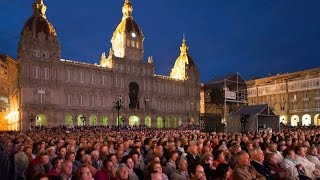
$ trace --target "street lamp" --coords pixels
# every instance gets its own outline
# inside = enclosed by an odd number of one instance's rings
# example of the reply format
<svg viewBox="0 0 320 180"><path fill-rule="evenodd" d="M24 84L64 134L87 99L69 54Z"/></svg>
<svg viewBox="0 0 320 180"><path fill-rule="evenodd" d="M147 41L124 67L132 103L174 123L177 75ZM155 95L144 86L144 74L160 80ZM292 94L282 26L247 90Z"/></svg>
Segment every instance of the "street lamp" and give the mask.
<svg viewBox="0 0 320 180"><path fill-rule="evenodd" d="M126 120L124 116L122 117L121 118L122 124L124 127L125 123Z"/></svg>
<svg viewBox="0 0 320 180"><path fill-rule="evenodd" d="M86 117L87 116L83 115L82 114L81 119L83 123L83 126L85 126L86 118Z"/></svg>
<svg viewBox="0 0 320 180"><path fill-rule="evenodd" d="M163 128L165 128L166 119L164 117L163 122Z"/></svg>
<svg viewBox="0 0 320 180"><path fill-rule="evenodd" d="M35 115L32 114L28 116L28 119L30 123L30 130L32 130L32 124L35 119Z"/></svg>
<svg viewBox="0 0 320 180"><path fill-rule="evenodd" d="M117 125L119 125L119 117L120 117L119 113L120 109L121 109L125 106L123 106L122 96L121 95L117 95L116 101L114 103L114 107L117 111Z"/></svg>

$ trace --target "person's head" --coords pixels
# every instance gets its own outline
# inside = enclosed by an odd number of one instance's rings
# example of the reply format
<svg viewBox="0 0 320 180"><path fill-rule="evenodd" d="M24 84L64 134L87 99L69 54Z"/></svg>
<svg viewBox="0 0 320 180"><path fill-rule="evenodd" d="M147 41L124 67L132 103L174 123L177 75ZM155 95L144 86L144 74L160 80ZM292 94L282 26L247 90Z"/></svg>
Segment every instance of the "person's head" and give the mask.
<svg viewBox="0 0 320 180"><path fill-rule="evenodd" d="M162 173L162 168L160 162L159 162L154 161L150 163L148 167L149 171L153 171L151 170L158 171L160 173Z"/></svg>
<svg viewBox="0 0 320 180"><path fill-rule="evenodd" d="M239 144L235 144L231 146L230 148L230 152L234 157L234 155L242 150L240 145Z"/></svg>
<svg viewBox="0 0 320 180"><path fill-rule="evenodd" d="M57 169L61 169L63 160L64 159L60 156L56 156L58 157L54 157L51 161L52 166Z"/></svg>
<svg viewBox="0 0 320 180"><path fill-rule="evenodd" d="M172 151L169 153L169 157L172 161L176 162L176 161L179 157L179 155L177 151Z"/></svg>
<svg viewBox="0 0 320 180"><path fill-rule="evenodd" d="M76 153L75 158L75 160L80 161L81 161L82 157L85 153L85 150L83 148L79 148Z"/></svg>
<svg viewBox="0 0 320 180"><path fill-rule="evenodd" d="M83 165L81 166L77 169L76 176L76 180L93 180L92 174L88 166L87 165Z"/></svg>
<svg viewBox="0 0 320 180"><path fill-rule="evenodd" d="M90 155L86 154L85 153L82 157L82 163L88 165L92 165L92 160Z"/></svg>
<svg viewBox="0 0 320 180"><path fill-rule="evenodd" d="M43 173L36 173L32 178L32 180L49 180L49 176Z"/></svg>
<svg viewBox="0 0 320 180"><path fill-rule="evenodd" d="M104 169L108 172L113 172L114 168L113 163L110 159L107 159L103 161L103 165Z"/></svg>
<svg viewBox="0 0 320 180"><path fill-rule="evenodd" d="M318 155L318 149L314 146L312 146L308 148L307 153L311 155L316 156Z"/></svg>
<svg viewBox="0 0 320 180"><path fill-rule="evenodd" d="M163 155L163 147L161 146L155 146L153 151L155 155L156 155L160 157L164 156Z"/></svg>
<svg viewBox="0 0 320 180"><path fill-rule="evenodd" d="M235 157L237 164L241 166L245 166L246 167L250 165L250 159L249 154L245 151L241 150L243 151L238 152Z"/></svg>
<svg viewBox="0 0 320 180"><path fill-rule="evenodd" d="M116 174L118 180L128 180L129 178L129 170L126 164L122 163L121 164L120 162L119 167L117 171Z"/></svg>
<svg viewBox="0 0 320 180"><path fill-rule="evenodd" d="M304 157L306 155L306 151L304 147L302 146L297 146L295 149L295 153L300 156Z"/></svg>
<svg viewBox="0 0 320 180"><path fill-rule="evenodd" d="M191 165L190 168L189 175L190 173L190 179L193 180L206 180L206 176L204 172L204 168L199 164L193 164L195 165Z"/></svg>
<svg viewBox="0 0 320 180"><path fill-rule="evenodd" d="M63 174L70 175L72 175L72 172L73 162L69 160L64 160L66 161L63 161L62 165L62 169L61 169Z"/></svg>
<svg viewBox="0 0 320 180"><path fill-rule="evenodd" d="M266 157L267 162L269 162L269 163L274 165L278 163L277 156L276 158L276 153L272 152L270 153L268 153Z"/></svg>
<svg viewBox="0 0 320 180"><path fill-rule="evenodd" d="M63 157L64 158L67 152L67 151L66 147L63 146L59 148L59 155Z"/></svg>
<svg viewBox="0 0 320 180"><path fill-rule="evenodd" d="M231 169L229 164L224 163L220 163L216 168L216 174L222 179L229 179L231 177L232 173L232 169Z"/></svg>
<svg viewBox="0 0 320 180"><path fill-rule="evenodd" d="M220 161L224 161L225 159L224 151L222 150L219 150L215 151L213 155L214 159L215 160Z"/></svg>
<svg viewBox="0 0 320 180"><path fill-rule="evenodd" d="M263 163L264 159L264 155L263 151L259 148L254 148L256 149L252 149L250 152L250 155L251 159L260 163Z"/></svg>
<svg viewBox="0 0 320 180"><path fill-rule="evenodd" d="M289 158L295 160L296 158L295 154L294 149L285 149L283 152L283 157Z"/></svg>
<svg viewBox="0 0 320 180"><path fill-rule="evenodd" d="M45 152L41 152L39 155L39 157L40 163L44 165L49 163L49 157L47 153L48 152L43 151Z"/></svg>
<svg viewBox="0 0 320 180"><path fill-rule="evenodd" d="M188 147L188 151L193 154L196 155L198 155L198 146L194 144L192 144Z"/></svg>
<svg viewBox="0 0 320 180"><path fill-rule="evenodd" d="M91 158L94 162L95 161L99 160L99 151L94 150L94 151L91 152Z"/></svg>
<svg viewBox="0 0 320 180"><path fill-rule="evenodd" d="M159 162L160 164L160 157L156 155L155 155L151 156L149 163L150 162Z"/></svg>
<svg viewBox="0 0 320 180"><path fill-rule="evenodd" d="M75 161L75 153L73 152L68 152L65 157L65 159L69 160L73 162Z"/></svg>
<svg viewBox="0 0 320 180"><path fill-rule="evenodd" d="M148 173L150 173L150 180L162 180L162 174L157 171L154 170Z"/></svg>
<svg viewBox="0 0 320 180"><path fill-rule="evenodd" d="M122 163L126 164L128 169L133 169L134 165L134 163L132 159L129 155L125 155L127 156L122 157L121 163Z"/></svg>
<svg viewBox="0 0 320 180"><path fill-rule="evenodd" d="M213 160L214 160L212 155L210 154L205 154L203 158L203 160L205 164L209 164L212 165L213 164Z"/></svg>
<svg viewBox="0 0 320 180"><path fill-rule="evenodd" d="M187 171L188 167L188 163L186 159L184 158L180 158L177 163L178 167L179 170L182 171Z"/></svg>
<svg viewBox="0 0 320 180"><path fill-rule="evenodd" d="M24 151L27 155L31 155L32 153L32 147L28 145L24 146Z"/></svg>
<svg viewBox="0 0 320 180"><path fill-rule="evenodd" d="M268 146L269 150L272 152L276 152L277 150L277 144L275 143L270 143Z"/></svg>
<svg viewBox="0 0 320 180"><path fill-rule="evenodd" d="M100 154L103 155L108 155L108 146L106 145L102 145L100 148Z"/></svg>
<svg viewBox="0 0 320 180"><path fill-rule="evenodd" d="M53 146L51 146L47 149L48 155L52 157L55 156L56 152L56 148Z"/></svg>

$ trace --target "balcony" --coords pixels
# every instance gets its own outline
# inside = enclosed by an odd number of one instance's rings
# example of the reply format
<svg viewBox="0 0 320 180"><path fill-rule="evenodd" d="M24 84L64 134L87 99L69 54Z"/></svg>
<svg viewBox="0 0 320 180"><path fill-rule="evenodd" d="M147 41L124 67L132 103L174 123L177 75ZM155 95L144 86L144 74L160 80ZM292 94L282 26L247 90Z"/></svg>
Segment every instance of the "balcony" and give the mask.
<svg viewBox="0 0 320 180"><path fill-rule="evenodd" d="M320 100L320 97L314 97L314 100Z"/></svg>
<svg viewBox="0 0 320 180"><path fill-rule="evenodd" d="M291 104L293 102L297 102L297 99L290 99Z"/></svg>
<svg viewBox="0 0 320 180"><path fill-rule="evenodd" d="M302 98L302 101L309 101L309 98Z"/></svg>

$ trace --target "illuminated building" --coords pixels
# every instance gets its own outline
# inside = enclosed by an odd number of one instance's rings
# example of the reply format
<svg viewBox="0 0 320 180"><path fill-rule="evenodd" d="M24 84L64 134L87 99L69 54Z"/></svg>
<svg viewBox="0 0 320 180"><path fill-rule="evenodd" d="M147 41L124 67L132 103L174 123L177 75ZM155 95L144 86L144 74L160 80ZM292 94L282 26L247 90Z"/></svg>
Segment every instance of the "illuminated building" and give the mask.
<svg viewBox="0 0 320 180"><path fill-rule="evenodd" d="M17 68L17 62L12 58L6 55L0 54L0 130L3 130L7 129L8 125L14 124L13 121L17 120L13 118L8 119L10 118L8 117L14 117L11 112L9 106L13 86L16 85L15 81L13 78L17 76L18 69Z"/></svg>
<svg viewBox="0 0 320 180"><path fill-rule="evenodd" d="M26 22L22 31L18 49L18 62L20 70L18 76L19 84L12 98L19 100L17 104L10 105L12 109L18 109L19 120L17 129L28 129L30 125L54 126L59 125L115 125L122 122L117 121L117 112L113 107L115 98L121 96L125 108L120 110L120 114L125 123L131 125L146 125L150 127L177 127L183 123L190 122L197 122L199 117L199 89L200 85L198 71L194 62L188 54L188 49L185 38L183 38L180 55L177 59L170 76L158 75L154 73L154 65L152 56L144 61L144 35L141 29L132 17L133 8L131 3L126 0L122 8L123 16L121 21L114 32L111 41L112 47L108 54L102 53L100 63L92 64L71 60L61 59L61 49L57 33L45 15L46 7L42 0L36 0L33 6L34 13Z"/></svg>
<svg viewBox="0 0 320 180"><path fill-rule="evenodd" d="M312 125L320 125L320 115L319 117L320 109L320 68L313 69L283 74L247 81L248 89L248 101L249 105L262 104L270 104L280 117L279 121L285 124L292 125L292 126L303 125L307 126Z"/></svg>

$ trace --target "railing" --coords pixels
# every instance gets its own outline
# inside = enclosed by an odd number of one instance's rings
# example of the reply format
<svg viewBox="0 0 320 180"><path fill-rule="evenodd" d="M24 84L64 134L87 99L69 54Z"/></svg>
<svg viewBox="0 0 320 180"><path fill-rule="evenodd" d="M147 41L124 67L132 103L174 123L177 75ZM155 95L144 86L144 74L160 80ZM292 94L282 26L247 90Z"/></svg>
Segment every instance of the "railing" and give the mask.
<svg viewBox="0 0 320 180"><path fill-rule="evenodd" d="M297 102L297 99L290 99L290 102Z"/></svg>
<svg viewBox="0 0 320 180"><path fill-rule="evenodd" d="M302 101L309 101L309 98L302 98Z"/></svg>
<svg viewBox="0 0 320 180"><path fill-rule="evenodd" d="M314 100L320 100L320 97L314 97Z"/></svg>

